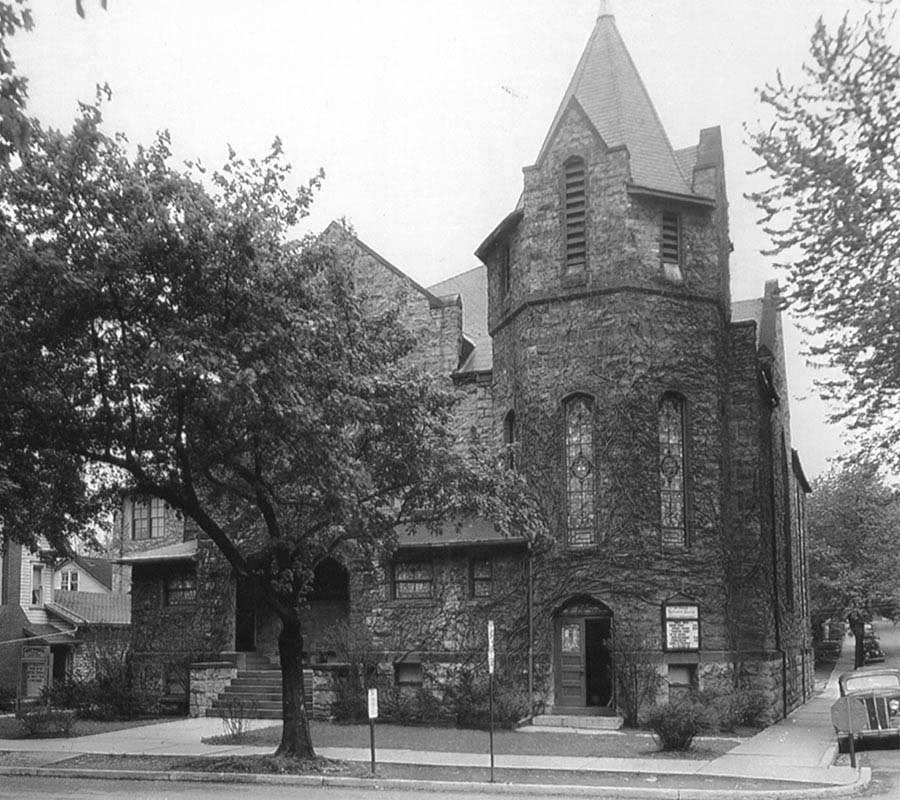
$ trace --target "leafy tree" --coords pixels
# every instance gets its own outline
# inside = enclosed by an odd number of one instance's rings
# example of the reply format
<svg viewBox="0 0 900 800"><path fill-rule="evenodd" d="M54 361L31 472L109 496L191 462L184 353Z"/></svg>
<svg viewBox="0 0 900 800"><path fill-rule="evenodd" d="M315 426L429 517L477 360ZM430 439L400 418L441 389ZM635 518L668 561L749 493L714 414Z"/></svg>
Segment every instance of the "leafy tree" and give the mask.
<svg viewBox="0 0 900 800"><path fill-rule="evenodd" d="M28 0L12 0L12 2L0 2L0 163L4 163L28 141L31 125L26 113L27 95L27 78L17 72L9 50L9 40L20 31L31 31L34 26L34 20ZM84 0L75 0L76 11L81 18L85 16ZM107 0L98 0L103 9L107 9Z"/></svg>
<svg viewBox="0 0 900 800"><path fill-rule="evenodd" d="M452 396L441 382L421 373L411 364L415 343L391 310L375 314L355 290L349 268L318 241L288 242L287 232L306 213L319 178L292 192L278 141L263 160L243 160L233 153L223 168L200 179L200 168L173 169L167 135L130 155L126 140L103 133L99 109L86 106L70 135L44 129L35 121L18 165L0 168L0 429L3 465L16 501L32 511L61 487L80 513L29 516L9 507L10 492L0 493L3 530L26 541L47 532L60 541L117 485L80 482L90 467L114 468L137 494L159 497L196 523L281 622L279 648L284 692L282 755L308 757L314 754L303 701L301 612L317 564L337 551L369 564L394 542L396 526L414 520L437 520L462 508L486 514L506 533L536 531L540 521L515 475L460 451L450 431ZM34 479L22 483L22 459L30 461Z"/></svg>
<svg viewBox="0 0 900 800"><path fill-rule="evenodd" d="M780 75L757 93L772 121L749 135L752 148L763 162L759 170L770 179L765 189L750 195L764 214L763 221L790 281L786 299L807 319L807 331L814 335L810 354L820 364L836 367L843 377L819 382L822 394L842 409L836 414L897 464L900 438L900 291L900 55L892 39L893 0L868 0L866 14L856 22L848 14L834 31L819 18L811 39L811 62L804 66L802 79L795 86Z"/></svg>
<svg viewBox="0 0 900 800"><path fill-rule="evenodd" d="M849 620L856 639L856 666L862 665L863 624L877 614L894 615L900 596L900 549L896 546L900 532L900 497L896 491L884 485L874 464L862 462L817 479L814 483L808 509L811 618L821 621L831 618Z"/></svg>

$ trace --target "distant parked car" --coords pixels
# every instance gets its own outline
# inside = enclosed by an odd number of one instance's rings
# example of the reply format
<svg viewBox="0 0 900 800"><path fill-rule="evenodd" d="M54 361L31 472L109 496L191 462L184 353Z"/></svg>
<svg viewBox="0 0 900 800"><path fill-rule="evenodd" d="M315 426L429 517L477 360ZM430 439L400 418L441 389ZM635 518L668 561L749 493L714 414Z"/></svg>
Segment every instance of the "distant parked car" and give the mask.
<svg viewBox="0 0 900 800"><path fill-rule="evenodd" d="M863 646L864 659L866 664L873 663L880 663L885 661L885 654L880 645L879 641L875 635L871 634L864 637Z"/></svg>
<svg viewBox="0 0 900 800"><path fill-rule="evenodd" d="M855 743L886 742L900 742L900 670L885 668L875 669L861 669L842 674L839 679L840 697L832 706L831 715L840 750L846 752L851 731Z"/></svg>

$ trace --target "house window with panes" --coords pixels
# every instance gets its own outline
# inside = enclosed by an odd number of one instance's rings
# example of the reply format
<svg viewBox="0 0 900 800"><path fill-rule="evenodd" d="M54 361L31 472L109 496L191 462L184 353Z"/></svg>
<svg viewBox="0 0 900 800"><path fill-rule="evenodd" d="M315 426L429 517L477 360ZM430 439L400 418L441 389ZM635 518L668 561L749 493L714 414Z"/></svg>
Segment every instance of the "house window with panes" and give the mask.
<svg viewBox="0 0 900 800"><path fill-rule="evenodd" d="M185 571L170 574L165 578L164 597L165 605L170 606L188 605L194 602L196 595L196 575L192 572Z"/></svg>
<svg viewBox="0 0 900 800"><path fill-rule="evenodd" d="M166 502L157 498L135 498L132 503L132 539L137 540L160 538L165 535Z"/></svg>
<svg viewBox="0 0 900 800"><path fill-rule="evenodd" d="M470 596L473 598L485 598L492 596L492 582L493 578L492 561L489 557L479 557L471 560L470 565Z"/></svg>
<svg viewBox="0 0 900 800"><path fill-rule="evenodd" d="M68 570L61 573L60 588L64 591L78 591L78 572L74 570Z"/></svg>
<svg viewBox="0 0 900 800"><path fill-rule="evenodd" d="M566 273L575 273L583 271L587 265L587 177L584 160L579 157L572 157L564 163L564 223L565 269Z"/></svg>
<svg viewBox="0 0 900 800"><path fill-rule="evenodd" d="M393 595L395 599L431 599L433 589L433 568L430 561L414 561L412 562L398 562L394 564L393 573Z"/></svg>
<svg viewBox="0 0 900 800"><path fill-rule="evenodd" d="M579 395L571 398L565 403L565 447L567 523L568 543L572 546L592 545L595 541L595 474L593 432L593 405L589 397Z"/></svg>
<svg viewBox="0 0 900 800"><path fill-rule="evenodd" d="M680 219L677 214L665 211L662 215L662 222L660 248L660 255L663 273L667 279L680 282L683 278L681 259L681 232Z"/></svg>
<svg viewBox="0 0 900 800"><path fill-rule="evenodd" d="M663 545L683 546L687 544L685 468L685 442L684 401L679 395L667 394L660 401L658 419L659 441L659 480L661 531Z"/></svg>

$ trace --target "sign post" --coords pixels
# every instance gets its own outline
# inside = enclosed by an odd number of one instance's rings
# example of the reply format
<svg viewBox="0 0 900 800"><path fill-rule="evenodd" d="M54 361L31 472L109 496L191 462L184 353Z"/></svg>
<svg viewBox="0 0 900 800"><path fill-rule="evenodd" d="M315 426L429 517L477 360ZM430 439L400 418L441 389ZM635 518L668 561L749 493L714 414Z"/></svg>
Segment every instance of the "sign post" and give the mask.
<svg viewBox="0 0 900 800"><path fill-rule="evenodd" d="M493 620L488 620L488 661L489 683L489 714L490 718L489 731L490 761L490 782L494 784L494 708L493 685L493 678L495 661L494 646L494 624Z"/></svg>
<svg viewBox="0 0 900 800"><path fill-rule="evenodd" d="M378 697L376 688L368 688L368 714L370 733L371 767L371 771L374 776L376 771L375 752L375 720L378 715Z"/></svg>
<svg viewBox="0 0 900 800"><path fill-rule="evenodd" d="M850 764L852 768L856 769L855 746L853 732L853 724L851 706L851 697L845 697L847 709L848 725L848 741L850 760Z"/></svg>

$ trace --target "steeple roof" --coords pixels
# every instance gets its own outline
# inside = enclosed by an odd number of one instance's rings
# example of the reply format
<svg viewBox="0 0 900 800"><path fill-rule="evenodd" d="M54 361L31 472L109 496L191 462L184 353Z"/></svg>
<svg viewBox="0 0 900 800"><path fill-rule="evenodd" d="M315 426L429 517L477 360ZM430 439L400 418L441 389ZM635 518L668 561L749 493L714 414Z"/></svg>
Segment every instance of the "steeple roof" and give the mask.
<svg viewBox="0 0 900 800"><path fill-rule="evenodd" d="M576 99L608 147L625 145L629 151L633 184L648 189L685 195L693 194L690 182L683 173L651 100L620 35L611 14L601 13L540 151L538 161L542 160L557 127L572 99Z"/></svg>

